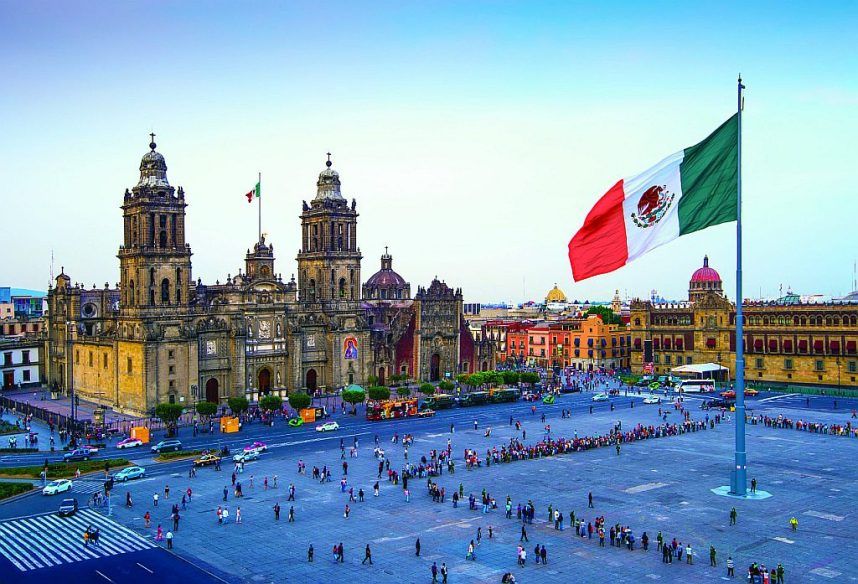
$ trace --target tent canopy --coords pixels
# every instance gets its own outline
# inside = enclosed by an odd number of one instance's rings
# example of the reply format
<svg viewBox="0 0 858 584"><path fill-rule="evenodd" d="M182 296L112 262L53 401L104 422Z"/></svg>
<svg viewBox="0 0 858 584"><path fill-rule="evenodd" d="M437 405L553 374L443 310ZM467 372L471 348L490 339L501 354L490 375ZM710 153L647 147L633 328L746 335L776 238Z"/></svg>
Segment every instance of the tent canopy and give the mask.
<svg viewBox="0 0 858 584"><path fill-rule="evenodd" d="M693 374L700 375L708 373L710 374L722 371L728 371L728 368L715 363L705 363L701 364L692 364L679 366L672 369L672 373L678 373Z"/></svg>

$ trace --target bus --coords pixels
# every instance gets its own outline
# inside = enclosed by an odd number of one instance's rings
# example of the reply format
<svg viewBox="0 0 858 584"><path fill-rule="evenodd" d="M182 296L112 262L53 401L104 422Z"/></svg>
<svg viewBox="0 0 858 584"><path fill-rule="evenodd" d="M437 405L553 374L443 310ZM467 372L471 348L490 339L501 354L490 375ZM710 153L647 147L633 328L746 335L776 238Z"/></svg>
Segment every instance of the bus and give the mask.
<svg viewBox="0 0 858 584"><path fill-rule="evenodd" d="M455 405L455 399L452 395L440 393L427 397L424 401L424 406L435 410L451 408Z"/></svg>
<svg viewBox="0 0 858 584"><path fill-rule="evenodd" d="M715 382L711 379L694 379L692 380L682 380L677 387L677 391L681 393L711 393L715 391Z"/></svg>
<svg viewBox="0 0 858 584"><path fill-rule="evenodd" d="M368 401L366 408L366 419L372 421L395 419L417 416L418 412L418 402L417 398L409 398L411 399L374 401Z"/></svg>
<svg viewBox="0 0 858 584"><path fill-rule="evenodd" d="M461 407L465 407L486 404L489 399L489 393L484 391L477 391L475 392L471 392L464 395L459 399L459 404Z"/></svg>
<svg viewBox="0 0 858 584"><path fill-rule="evenodd" d="M499 403L516 401L520 398L521 394L520 390L516 388L499 388L489 390L489 398L492 403Z"/></svg>

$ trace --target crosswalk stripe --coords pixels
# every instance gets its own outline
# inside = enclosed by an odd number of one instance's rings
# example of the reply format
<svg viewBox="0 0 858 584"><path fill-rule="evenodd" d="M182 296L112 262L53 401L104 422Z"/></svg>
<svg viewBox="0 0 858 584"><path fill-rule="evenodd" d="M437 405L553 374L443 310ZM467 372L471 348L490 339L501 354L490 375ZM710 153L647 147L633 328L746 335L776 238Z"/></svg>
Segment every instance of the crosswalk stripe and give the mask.
<svg viewBox="0 0 858 584"><path fill-rule="evenodd" d="M87 510L87 518L100 527L107 533L108 540L112 541L116 533L116 540L124 546L129 547L128 551L135 551L155 547L155 545L129 529L114 521L108 520L99 514L93 511ZM127 539L120 539L120 535L124 536ZM103 534L100 539L105 539Z"/></svg>
<svg viewBox="0 0 858 584"><path fill-rule="evenodd" d="M0 538L0 543L4 544L4 548L8 549L10 552L22 562L28 565L27 570L44 567L35 559L30 557L26 550L23 549L18 546L13 535L7 530L5 525L0 525L0 531L5 537Z"/></svg>
<svg viewBox="0 0 858 584"><path fill-rule="evenodd" d="M78 561L95 558L100 556L83 543L83 533L86 528L74 521L74 517L68 518L72 521L66 521L62 518L51 516L42 517L48 528L53 529L55 534L65 536L65 538L57 540L58 546L60 542L67 547L73 549L77 554ZM78 531L72 530L72 526L78 528Z"/></svg>
<svg viewBox="0 0 858 584"><path fill-rule="evenodd" d="M22 520L13 525L9 525L10 529L17 531L22 540L34 545L32 546L39 549L45 562L50 565L52 563L58 565L65 561L60 557L66 557L57 549L51 549L51 543L44 540L38 529L34 529Z"/></svg>
<svg viewBox="0 0 858 584"><path fill-rule="evenodd" d="M86 549L91 553L100 556L120 554L130 550L114 548L107 540L104 534L99 531L98 544L82 545L82 549ZM78 533L73 534L74 541L81 541L84 533L86 529L93 526L103 528L101 524L97 524L92 520L81 521L81 518L75 518L74 525ZM58 518L51 518L49 521L59 522Z"/></svg>

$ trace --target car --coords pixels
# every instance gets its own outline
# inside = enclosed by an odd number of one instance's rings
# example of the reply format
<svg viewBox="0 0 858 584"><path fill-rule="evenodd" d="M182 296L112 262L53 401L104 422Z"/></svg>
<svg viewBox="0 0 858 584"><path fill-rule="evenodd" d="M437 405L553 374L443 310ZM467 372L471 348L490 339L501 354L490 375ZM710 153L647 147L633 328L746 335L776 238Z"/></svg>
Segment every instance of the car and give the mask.
<svg viewBox="0 0 858 584"><path fill-rule="evenodd" d="M339 429L339 424L335 421L330 421L316 426L315 429L317 432L321 432L334 431Z"/></svg>
<svg viewBox="0 0 858 584"><path fill-rule="evenodd" d="M661 383L657 381L656 381L649 383L648 388L652 391L659 390L661 387Z"/></svg>
<svg viewBox="0 0 858 584"><path fill-rule="evenodd" d="M131 466L120 470L114 474L112 478L117 481L124 482L132 479L143 478L145 475L145 468L138 466Z"/></svg>
<svg viewBox="0 0 858 584"><path fill-rule="evenodd" d="M735 399L736 395L735 390L728 390L720 393L721 397L727 399ZM758 393L758 391L751 388L746 388L744 392L745 396L756 396Z"/></svg>
<svg viewBox="0 0 858 584"><path fill-rule="evenodd" d="M436 412L433 409L429 408L425 408L417 412L417 417L430 417L434 416Z"/></svg>
<svg viewBox="0 0 858 584"><path fill-rule="evenodd" d="M81 448L68 452L63 455L63 462L84 461L88 460L93 454L90 450Z"/></svg>
<svg viewBox="0 0 858 584"><path fill-rule="evenodd" d="M159 442L150 448L152 451L157 453L173 451L178 451L182 449L182 444L179 440L173 439L167 439Z"/></svg>
<svg viewBox="0 0 858 584"><path fill-rule="evenodd" d="M220 456L214 454L208 453L201 456L193 461L194 466L204 466L217 464L221 460Z"/></svg>
<svg viewBox="0 0 858 584"><path fill-rule="evenodd" d="M731 408L735 406L735 399L730 399L722 398L720 399L712 399L705 402L701 404L701 408L705 409L712 408L723 408L727 409Z"/></svg>
<svg viewBox="0 0 858 584"><path fill-rule="evenodd" d="M99 452L99 447L92 445L88 444L80 445L80 449L86 450L90 452L91 454L95 454Z"/></svg>
<svg viewBox="0 0 858 584"><path fill-rule="evenodd" d="M249 445L243 448L245 452L256 451L262 452L267 449L267 445L263 442L259 441L256 441Z"/></svg>
<svg viewBox="0 0 858 584"><path fill-rule="evenodd" d="M294 417L290 419L289 418L288 425L291 427L299 427L303 425L304 423L303 419L300 417Z"/></svg>
<svg viewBox="0 0 858 584"><path fill-rule="evenodd" d="M606 394L600 392L592 396L591 400L595 402L604 401L608 401L610 397Z"/></svg>
<svg viewBox="0 0 858 584"><path fill-rule="evenodd" d="M68 498L63 500L59 506L58 511L58 515L61 517L65 517L74 515L78 509L78 502L76 498Z"/></svg>
<svg viewBox="0 0 858 584"><path fill-rule="evenodd" d="M542 398L542 400L543 404L550 405L554 404L555 402L555 397L552 393Z"/></svg>
<svg viewBox="0 0 858 584"><path fill-rule="evenodd" d="M239 453L233 456L233 461L241 463L260 459L261 453L259 450L250 450Z"/></svg>
<svg viewBox="0 0 858 584"><path fill-rule="evenodd" d="M43 495L54 495L63 492L71 491L73 485L72 481L67 479L60 479L48 483L42 490Z"/></svg>
<svg viewBox="0 0 858 584"><path fill-rule="evenodd" d="M117 443L116 447L120 449L130 448L142 446L143 442L137 438L127 438L122 440Z"/></svg>
<svg viewBox="0 0 858 584"><path fill-rule="evenodd" d="M659 404L661 400L662 399L658 396L654 395L651 395L644 398L643 401L644 404Z"/></svg>

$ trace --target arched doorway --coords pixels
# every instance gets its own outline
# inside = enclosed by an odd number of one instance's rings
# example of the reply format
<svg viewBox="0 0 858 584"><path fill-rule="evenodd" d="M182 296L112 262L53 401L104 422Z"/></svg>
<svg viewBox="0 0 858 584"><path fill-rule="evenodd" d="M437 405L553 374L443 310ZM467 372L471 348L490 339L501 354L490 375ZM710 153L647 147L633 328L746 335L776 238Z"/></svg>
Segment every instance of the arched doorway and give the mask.
<svg viewBox="0 0 858 584"><path fill-rule="evenodd" d="M211 402L216 404L219 403L219 381L215 378L211 378L206 382L205 389L205 395L206 401Z"/></svg>
<svg viewBox="0 0 858 584"><path fill-rule="evenodd" d="M378 370L378 385L382 386L385 385L385 368L381 366Z"/></svg>
<svg viewBox="0 0 858 584"><path fill-rule="evenodd" d="M484 372L488 371L488 363L487 361L483 361L482 366L482 371Z"/></svg>
<svg viewBox="0 0 858 584"><path fill-rule="evenodd" d="M437 353L432 355L430 362L430 381L434 382L440 380L440 357Z"/></svg>
<svg viewBox="0 0 858 584"><path fill-rule="evenodd" d="M258 389L261 395L266 395L270 393L271 387L271 373L268 368L264 368L259 371L258 376Z"/></svg>
<svg viewBox="0 0 858 584"><path fill-rule="evenodd" d="M309 369L306 374L306 387L309 393L311 394L315 392L317 388L317 373L315 369Z"/></svg>

